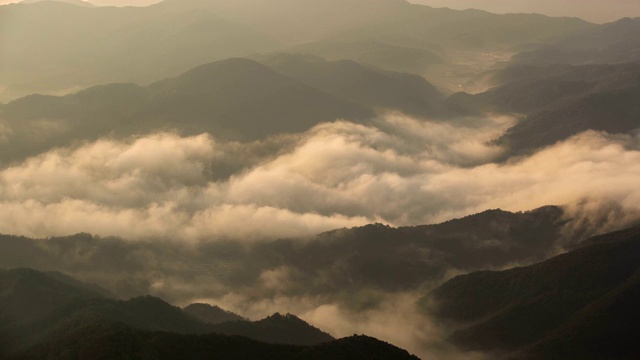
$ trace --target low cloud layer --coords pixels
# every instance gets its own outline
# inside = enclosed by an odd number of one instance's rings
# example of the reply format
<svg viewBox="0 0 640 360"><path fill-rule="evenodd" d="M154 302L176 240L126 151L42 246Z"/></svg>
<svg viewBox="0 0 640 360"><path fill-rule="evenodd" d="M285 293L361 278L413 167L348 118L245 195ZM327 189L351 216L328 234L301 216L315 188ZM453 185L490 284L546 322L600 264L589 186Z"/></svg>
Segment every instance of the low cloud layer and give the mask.
<svg viewBox="0 0 640 360"><path fill-rule="evenodd" d="M640 136L614 135L589 131L524 158L504 163L492 163L504 150L488 143L513 123L513 119L498 117L463 119L451 123L419 121L396 114L390 114L369 126L340 121L320 125L301 135L268 142L245 144L220 142L210 135L183 137L173 133L161 133L122 141L104 139L72 149L56 149L0 171L0 232L36 237L44 237L82 232L136 239L163 237L182 240L251 239L310 235L330 229L382 222L395 226L433 223L493 208L522 211L549 204L572 204L586 198L611 201L628 210L637 210L640 197ZM230 176L220 177L218 172L229 172Z"/></svg>
<svg viewBox="0 0 640 360"><path fill-rule="evenodd" d="M106 138L72 148L56 149L0 170L0 232L42 238L81 232L119 236L127 240L77 237L73 240L37 241L29 263L19 263L21 249L12 249L14 255L5 255L3 266L29 266L60 270L103 286L124 297L150 293L182 306L197 301L215 304L255 320L276 312L291 312L337 337L363 333L394 343L425 358L454 359L481 359L483 354L459 354L443 342L450 330L429 318L418 298L461 270L452 267L438 278L423 279L421 285L397 290L353 285L340 261L306 271L280 252L281 243L256 242L264 239L309 236L326 230L382 222L395 226L434 223L495 208L521 212L549 204L565 205L565 216L571 220L562 230L570 241L638 222L640 198L640 135L615 135L589 131L525 157L498 164L505 150L490 143L516 120L507 117L491 116L446 122L417 120L397 114L388 114L367 125L338 121L319 125L303 134L281 136L252 143L224 142L208 134L187 137L169 132L122 140ZM560 241L559 251L567 249Z"/></svg>

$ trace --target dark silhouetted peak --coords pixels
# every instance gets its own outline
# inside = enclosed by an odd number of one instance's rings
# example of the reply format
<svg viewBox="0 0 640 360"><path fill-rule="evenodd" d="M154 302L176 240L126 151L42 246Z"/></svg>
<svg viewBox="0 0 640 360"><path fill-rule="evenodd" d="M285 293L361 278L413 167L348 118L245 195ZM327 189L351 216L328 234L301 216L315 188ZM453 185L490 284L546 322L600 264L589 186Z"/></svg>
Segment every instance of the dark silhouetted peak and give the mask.
<svg viewBox="0 0 640 360"><path fill-rule="evenodd" d="M198 303L188 305L188 306L183 309L185 312L206 323L215 324L231 321L247 321L247 319L241 316L225 310L217 306L213 306L208 304Z"/></svg>
<svg viewBox="0 0 640 360"><path fill-rule="evenodd" d="M159 119L169 119L177 128L184 129L191 133L211 132L218 136L245 139L258 139L273 134L304 131L321 122L344 118L360 121L370 118L374 113L371 109L304 84L274 71L252 60L238 58L234 58L200 66L178 77L153 84L148 88L151 98L151 103L146 110L148 118L152 121Z"/></svg>
<svg viewBox="0 0 640 360"><path fill-rule="evenodd" d="M198 319L195 319L178 307L172 305L157 297L147 295L138 297L123 302L119 302L118 307L123 310L129 312L131 315L129 319L116 318L118 320L136 328L141 329L159 331L168 331L182 333L201 333L209 331L208 325Z"/></svg>
<svg viewBox="0 0 640 360"><path fill-rule="evenodd" d="M258 321L253 322L241 321L235 321L218 324L213 326L214 331L229 335L241 335L264 342L281 344L312 345L318 344L334 340L332 336L316 328L294 315L290 314L283 315L279 313L277 313Z"/></svg>
<svg viewBox="0 0 640 360"><path fill-rule="evenodd" d="M43 342L29 348L17 358L23 359L54 359L85 358L102 360L113 359L239 359L316 360L375 360L379 359L392 360L417 360L406 352L387 343L364 337L353 337L315 346L272 345L238 336L231 337L217 334L197 335L182 335L173 333L141 331L121 324L79 319L55 331Z"/></svg>
<svg viewBox="0 0 640 360"><path fill-rule="evenodd" d="M132 298L125 302L134 306L140 306L138 305L147 306L154 306L173 307L163 300L157 297L149 295L145 295Z"/></svg>
<svg viewBox="0 0 640 360"><path fill-rule="evenodd" d="M292 314L288 313L284 314L284 315L277 312L272 315L267 317L261 321L266 323L267 322L275 323L280 322L284 322L300 324L308 325L308 323L307 323L298 317Z"/></svg>
<svg viewBox="0 0 640 360"><path fill-rule="evenodd" d="M365 358L371 360L418 360L419 358L402 349L395 346L368 336L360 335L353 335L353 336L322 344L303 351L296 359L321 360L325 359L340 360L347 360L359 358Z"/></svg>
<svg viewBox="0 0 640 360"><path fill-rule="evenodd" d="M640 18L632 18L626 17L618 20L614 22L608 23L603 25L602 28L609 31L622 32L626 33L627 32L633 31L635 32L640 31Z"/></svg>

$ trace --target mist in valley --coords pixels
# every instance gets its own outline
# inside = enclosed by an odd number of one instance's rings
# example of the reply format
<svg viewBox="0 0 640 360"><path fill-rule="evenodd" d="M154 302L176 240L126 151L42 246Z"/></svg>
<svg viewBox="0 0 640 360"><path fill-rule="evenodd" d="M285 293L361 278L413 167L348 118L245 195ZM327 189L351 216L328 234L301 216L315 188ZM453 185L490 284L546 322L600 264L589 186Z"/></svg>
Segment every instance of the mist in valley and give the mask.
<svg viewBox="0 0 640 360"><path fill-rule="evenodd" d="M7 309L35 299L19 291L50 291L52 307L68 311L79 325L50 320L62 313L20 309L34 318L16 319L0 307L0 354L29 358L54 352L37 341L66 344L68 334L99 318L140 331L207 334L221 331L142 296L151 295L181 308L196 303L215 305L253 321L288 312L338 339L364 333L426 359L546 358L577 324L624 307L626 297L635 295L637 262L632 256L640 223L640 107L638 19L618 19L616 9L591 18L592 3L580 13L541 2L511 1L510 7L495 1L472 2L493 13L440 8L443 2L390 0L308 1L289 0L121 2L33 1L0 5L0 269L31 268L44 274L0 272L0 305ZM174 315L149 320L135 301ZM519 323L535 330L505 334L497 330ZM529 312L553 321L540 325L525 315ZM259 329L237 334L262 341ZM586 355L596 358L610 350L605 345ZM587 279L609 279L595 290ZM584 268L571 283L571 266ZM598 323L606 339L610 323ZM620 264L615 271L597 264ZM297 348L281 348L303 358ZM473 5L458 1L453 8Z"/></svg>

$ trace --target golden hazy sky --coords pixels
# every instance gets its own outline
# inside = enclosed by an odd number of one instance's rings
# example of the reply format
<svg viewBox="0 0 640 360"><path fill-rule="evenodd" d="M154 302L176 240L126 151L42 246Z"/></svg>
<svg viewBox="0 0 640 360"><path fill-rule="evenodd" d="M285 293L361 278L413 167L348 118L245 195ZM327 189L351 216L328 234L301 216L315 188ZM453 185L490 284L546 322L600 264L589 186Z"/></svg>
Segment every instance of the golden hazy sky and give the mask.
<svg viewBox="0 0 640 360"><path fill-rule="evenodd" d="M640 0L409 0L410 2L423 4L438 7L447 7L455 9L464 9L473 8L485 10L496 13L510 13L514 12L537 13L553 16L573 16L582 18L589 21L601 23L614 21L623 17L640 17ZM160 0L89 0L93 4L102 6L106 5L123 6L144 6L162 1ZM0 0L0 5L18 2L22 0Z"/></svg>
<svg viewBox="0 0 640 360"><path fill-rule="evenodd" d="M87 2L89 2L95 5L104 6L144 6L162 1L160 0L92 0ZM12 3L18 3L23 0L0 0L0 5Z"/></svg>

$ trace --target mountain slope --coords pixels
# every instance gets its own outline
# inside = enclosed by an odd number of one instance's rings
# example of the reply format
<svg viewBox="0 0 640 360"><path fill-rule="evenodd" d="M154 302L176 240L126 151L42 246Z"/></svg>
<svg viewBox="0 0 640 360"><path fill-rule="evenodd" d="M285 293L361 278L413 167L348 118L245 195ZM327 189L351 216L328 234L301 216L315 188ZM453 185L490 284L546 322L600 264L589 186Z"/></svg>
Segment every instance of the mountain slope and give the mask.
<svg viewBox="0 0 640 360"><path fill-rule="evenodd" d="M554 358L556 349L570 352L587 350L583 347L591 343L602 352L614 354L623 350L614 346L616 339L605 336L615 336L618 316L606 317L607 312L620 315L613 310L617 301L621 305L636 293L637 280L634 276L640 268L640 227L626 230L597 237L592 240L593 245L559 256L535 265L498 272L479 272L454 278L437 289L430 295L435 304L434 313L441 318L465 324L463 328L454 332L450 339L462 349L492 351L513 351L543 341L539 348L534 347L532 351L546 352L546 358ZM635 346L623 349L627 356L639 349ZM632 330L637 333L637 326L630 325ZM543 340L550 334L554 334L548 340ZM572 350L571 344L579 347ZM602 325L595 326L599 320Z"/></svg>
<svg viewBox="0 0 640 360"><path fill-rule="evenodd" d="M458 11L445 8L433 8L422 5L411 4L401 8L397 12L386 17L380 17L353 30L343 33L333 40L348 41L376 41L414 48L428 48L436 44L448 49L457 50L507 49L516 46L545 41L561 36L566 36L593 27L594 25L575 18L554 18L532 14L515 14L499 15L477 10Z"/></svg>
<svg viewBox="0 0 640 360"><path fill-rule="evenodd" d="M637 344L637 340L640 335L640 329L637 324L629 319L636 319L640 316L640 312L637 305L640 300L640 272L637 271L632 277L597 301L586 307L560 328L553 331L541 341L525 349L522 353L515 356L517 358L541 359L563 357L578 357L582 359L634 359L640 357L640 348Z"/></svg>
<svg viewBox="0 0 640 360"><path fill-rule="evenodd" d="M531 263L546 258L550 249L559 245L559 232L565 222L560 208L547 207L524 213L511 213L499 210L492 210L436 225L394 228L378 224L355 228L338 230L322 234L302 245L293 242L281 241L272 245L263 245L259 251L270 254L281 263L296 270L296 276L306 275L305 291L313 294L329 291L356 291L360 289L378 289L386 291L408 291L416 288L427 281L437 281L452 269L464 271L501 267L517 262Z"/></svg>
<svg viewBox="0 0 640 360"><path fill-rule="evenodd" d="M309 348L302 351L295 359L307 359L311 360L332 359L353 359L361 357L373 360L400 359L412 359L417 360L418 358L412 355L409 355L406 351L386 343L380 343L380 341L370 337L354 335L350 337L341 339Z"/></svg>
<svg viewBox="0 0 640 360"><path fill-rule="evenodd" d="M617 65L591 65L577 66L565 65L521 66L517 65L495 72L491 75L500 85L480 94L472 95L460 93L447 98L448 107L472 113L497 112L521 114L523 118L498 139L497 143L508 147L511 155L521 155L552 144L587 130L605 131L611 133L628 133L640 127L640 107L635 100L640 94L640 64L629 63Z"/></svg>
<svg viewBox="0 0 640 360"><path fill-rule="evenodd" d="M555 18L533 15L496 15L479 11L457 11L410 4L402 0L332 0L312 1L272 0L268 1L192 0L168 0L156 5L141 8L87 7L51 1L0 6L0 15L3 25L3 65L0 69L0 101L8 101L33 93L60 94L103 83L123 82L146 83L173 76L197 65L226 58L276 50L313 42L362 43L372 42L392 45L405 60L401 64L417 60L419 64L432 62L430 51L435 44L458 49L483 49L506 48L570 34L593 26L577 19ZM383 47L374 51L373 62L396 69L396 57Z"/></svg>
<svg viewBox="0 0 640 360"><path fill-rule="evenodd" d="M51 277L38 271L27 269L4 270L0 275L0 332L10 339L13 351L38 343L58 329L61 323L70 318L94 317L125 324L141 330L169 331L183 333L203 333L209 331L206 325L190 317L180 309L172 306L157 298L149 297L142 297L124 301L113 300L89 289L85 284L67 279L57 280L60 276Z"/></svg>
<svg viewBox="0 0 640 360"><path fill-rule="evenodd" d="M373 114L365 108L304 85L279 74L256 62L245 59L229 59L196 68L174 79L153 84L148 88L151 96L147 117L152 119L167 118L172 121L171 125L183 124L185 118L192 123L185 126L188 132L226 132L237 138L256 139L275 133L303 131L322 121L330 121L341 117L354 119L365 118Z"/></svg>
<svg viewBox="0 0 640 360"><path fill-rule="evenodd" d="M255 322L239 321L233 321L217 324L212 327L212 330L218 333L229 335L240 335L264 342L276 344L313 345L328 342L335 340L332 336L312 326L295 316L290 314L282 315L276 312L276 314Z"/></svg>
<svg viewBox="0 0 640 360"><path fill-rule="evenodd" d="M235 22L257 30L286 44L297 44L331 37L383 17L393 17L397 12L407 8L408 4L405 0L323 0L319 1L303 0L245 0L241 2L229 0L167 0L157 6L172 10L187 7L187 8L211 11Z"/></svg>
<svg viewBox="0 0 640 360"><path fill-rule="evenodd" d="M28 269L0 270L0 336L5 342L5 352L9 353L26 344L31 344L39 341L46 332L55 325L60 319L56 313L68 306L83 301L89 301L102 298L99 294L61 282L55 280L42 273ZM35 328L33 324L38 324Z"/></svg>
<svg viewBox="0 0 640 360"><path fill-rule="evenodd" d="M640 105L635 101L640 95L640 85L615 92L592 93L578 99L573 99L562 105L531 115L508 131L499 139L497 143L508 146L511 151L517 154L523 154L568 138L573 135L589 130L604 131L610 133L628 133L640 127Z"/></svg>
<svg viewBox="0 0 640 360"><path fill-rule="evenodd" d="M317 351L312 347L288 345L273 345L241 337L233 337L215 334L203 335L179 335L212 332L214 328L195 320L180 309L172 306L157 298L147 296L133 299L125 302L109 299L85 289L85 285L71 286L68 278L61 282L35 270L18 269L0 271L0 353L4 358L19 359L53 359L86 358L96 359L133 358L161 359L222 357L226 359L295 359L318 358L307 354L304 350L309 350L311 354L326 354L326 347ZM286 343L297 342L313 344L335 341L332 337L291 315L283 316L277 314L259 322L253 323L240 321L249 335L266 334L267 340ZM363 349L359 338L349 338L328 346L341 349L335 359L369 359L369 353L380 353L394 354L390 359L416 359L405 351L371 338L366 338L367 350Z"/></svg>
<svg viewBox="0 0 640 360"><path fill-rule="evenodd" d="M83 280L98 283L122 297L136 296L154 291L149 286L149 274L162 273L183 283L197 285L200 280L189 271L183 271L179 264L187 263L206 264L213 263L221 267L215 277L227 282L229 290L240 288L260 289L271 295L270 290L264 289L263 274L273 272L286 274L290 280L285 283L288 295L317 295L335 296L373 290L396 291L410 291L427 282L438 281L449 271L473 271L490 268L503 268L514 263L531 263L542 260L569 240L562 233L563 226L569 221L560 207L546 207L529 212L514 213L498 210L492 210L439 224L412 227L394 228L378 224L348 229L340 229L304 239L286 239L243 246L220 242L198 246L196 251L189 251L171 243L158 243L138 244L112 238L99 238L84 234L50 239L43 243L28 239L6 236L0 237L0 266L28 266L55 269L73 275L78 274ZM162 293L162 297L178 302L193 296L177 291ZM91 277L92 273L110 274L99 278ZM126 287L122 283L122 278L132 279ZM131 258L131 253L145 255ZM87 254L81 259L74 254ZM358 297L345 297L350 301Z"/></svg>
<svg viewBox="0 0 640 360"><path fill-rule="evenodd" d="M74 90L103 83L124 82L146 83L173 76L200 64L275 48L276 42L248 28L223 19L208 11L189 9L174 9L168 12L157 6L140 8L128 7L85 7L50 1L31 4L13 4L0 7L0 18L3 24L3 65L0 69L0 84L5 88L1 99L12 99L33 93L67 93Z"/></svg>
<svg viewBox="0 0 640 360"><path fill-rule="evenodd" d="M503 96L514 104L521 103L512 110L531 111L530 115L508 131L498 142L507 145L514 153L523 153L551 144L587 130L605 131L611 133L626 133L640 127L640 105L635 101L640 95L640 65L634 64L591 66L578 67L554 77L522 81L506 86L493 93L511 94ZM514 91L514 87L520 87L519 91Z"/></svg>
<svg viewBox="0 0 640 360"><path fill-rule="evenodd" d="M340 41L348 39L359 40L373 40L397 45L435 43L469 45L461 40L472 35L481 41L474 45L479 47L496 44L511 45L535 42L593 27L590 23L574 18L554 18L538 15L520 14L498 15L482 11L459 11L447 9L437 9L426 6L411 4L404 0L271 0L267 2L258 0L246 0L242 2L227 0L168 0L157 6L169 9L184 7L195 9L206 9L232 21L256 29L284 43L295 45L330 39Z"/></svg>
<svg viewBox="0 0 640 360"><path fill-rule="evenodd" d="M399 110L408 114L426 117L431 116L443 115L442 102L444 96L432 85L422 78L413 75L376 70L363 66L355 62L346 60L330 62L317 58L286 54L278 54L258 61L274 70L307 85L366 106L388 110Z"/></svg>
<svg viewBox="0 0 640 360"><path fill-rule="evenodd" d="M299 54L311 54L331 61L335 61L348 59L363 64L382 69L415 74L424 74L434 65L446 63L446 58L443 49L436 45L430 46L426 44L422 47L412 47L396 45L373 40L351 41L344 41L326 40L298 45L286 50L289 52Z"/></svg>
<svg viewBox="0 0 640 360"><path fill-rule="evenodd" d="M22 98L0 107L0 129L9 131L12 135L1 143L4 162L26 158L58 146L67 146L74 141L85 141L108 135L120 137L169 129L175 129L185 134L211 133L221 138L255 140L272 134L302 132L321 122L341 118L359 121L373 116L374 112L366 107L313 88L277 73L254 61L239 58L225 60L200 66L177 77L142 87L131 84L115 84L93 87L74 94L61 97L34 95Z"/></svg>
<svg viewBox="0 0 640 360"><path fill-rule="evenodd" d="M366 337L351 337L314 347L268 344L240 337L231 337L213 334L203 335L182 335L169 333L140 331L118 324L100 322L93 319L78 319L70 322L45 344L35 346L10 359L58 359L79 358L102 359L139 358L156 360L187 359L201 359L256 360L260 359L287 360L311 360L320 359L353 360L383 359L388 360L414 360L418 358L399 348L375 339Z"/></svg>
<svg viewBox="0 0 640 360"><path fill-rule="evenodd" d="M51 277L38 271L27 269L4 270L0 274L0 332L11 347L5 351L14 352L37 344L56 333L67 324L68 319L78 319L81 323L88 318L93 322L121 324L138 330L149 331L162 331L183 334L199 334L215 332L243 336L266 342L310 345L333 340L333 338L292 315L282 316L276 315L257 322L244 321L225 323L218 326L200 321L181 309L173 306L156 297L143 296L124 301L114 300L87 289L87 285L67 279L57 280L60 276Z"/></svg>
<svg viewBox="0 0 640 360"><path fill-rule="evenodd" d="M241 316L225 310L217 306L212 306L208 304L199 303L195 303L189 305L182 310L192 316L206 323L213 324L217 324L232 321L244 321L248 320Z"/></svg>
<svg viewBox="0 0 640 360"><path fill-rule="evenodd" d="M534 50L518 54L513 60L518 63L533 64L552 64L556 63L580 65L585 64L613 64L640 61L640 19L624 18L615 22L601 25L597 27L584 30L570 36L564 37L551 43Z"/></svg>

